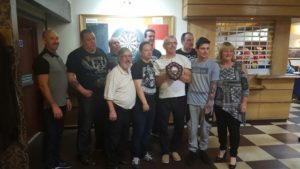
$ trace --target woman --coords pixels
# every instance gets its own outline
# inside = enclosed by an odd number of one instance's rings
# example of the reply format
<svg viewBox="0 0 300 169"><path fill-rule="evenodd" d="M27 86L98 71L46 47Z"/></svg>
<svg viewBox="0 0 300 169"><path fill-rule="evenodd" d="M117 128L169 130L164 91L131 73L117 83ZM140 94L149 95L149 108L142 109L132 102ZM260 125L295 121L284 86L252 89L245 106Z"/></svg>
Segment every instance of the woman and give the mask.
<svg viewBox="0 0 300 169"><path fill-rule="evenodd" d="M215 99L214 108L216 116L220 149L218 156L216 158L217 162L225 161L227 152L227 130L229 131L230 145L230 156L229 169L233 169L236 168L236 164L237 150L239 146L240 136L240 125L242 121L243 123L245 113L247 108L247 97L249 93L247 77L247 70L245 66L238 62L235 62L234 55L234 46L228 42L224 42L221 47L219 53L220 79L217 84L217 90Z"/></svg>

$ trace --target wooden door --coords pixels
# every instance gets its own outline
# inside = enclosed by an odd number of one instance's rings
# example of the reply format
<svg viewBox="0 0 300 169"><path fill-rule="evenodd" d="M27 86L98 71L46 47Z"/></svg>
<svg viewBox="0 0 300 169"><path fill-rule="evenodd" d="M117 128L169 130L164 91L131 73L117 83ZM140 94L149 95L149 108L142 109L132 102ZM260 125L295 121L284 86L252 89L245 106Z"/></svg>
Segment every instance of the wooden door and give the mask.
<svg viewBox="0 0 300 169"><path fill-rule="evenodd" d="M28 139L30 139L33 135L42 130L42 111L41 113L42 107L41 96L39 93L37 86L34 82L33 73L33 67L34 61L38 54L37 39L37 27L36 23L22 17L18 17L19 42L19 50L20 54L19 63L19 71L22 77L22 99L24 106L24 113L27 127Z"/></svg>

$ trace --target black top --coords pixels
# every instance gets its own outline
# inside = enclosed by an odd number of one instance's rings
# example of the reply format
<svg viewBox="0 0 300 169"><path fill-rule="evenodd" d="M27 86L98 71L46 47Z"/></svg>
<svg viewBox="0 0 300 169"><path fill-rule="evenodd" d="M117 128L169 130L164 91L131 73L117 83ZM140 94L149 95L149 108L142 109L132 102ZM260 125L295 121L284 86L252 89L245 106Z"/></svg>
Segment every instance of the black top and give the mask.
<svg viewBox="0 0 300 169"><path fill-rule="evenodd" d="M48 50L45 48L38 56L35 62L34 67L34 74L38 75L41 74L49 74L49 68L50 70L49 62L43 57L41 56L45 56L43 55L47 54L52 57L58 57L58 56L52 53Z"/></svg>
<svg viewBox="0 0 300 169"><path fill-rule="evenodd" d="M194 48L190 51L192 52L187 53L183 51L182 51L181 47L180 49L178 49L177 48L176 53L179 54L186 56L190 61L196 58L197 57L197 53L195 49Z"/></svg>
<svg viewBox="0 0 300 169"><path fill-rule="evenodd" d="M152 62L146 63L142 60L141 59L134 63L131 69L132 78L135 80L140 79L142 79L142 86L144 93L149 94L154 94L156 91L155 78L155 74Z"/></svg>
<svg viewBox="0 0 300 169"><path fill-rule="evenodd" d="M152 56L151 61L153 61L153 62L161 57L161 55L162 55L160 51L154 48L152 52ZM138 60L142 60L140 58L140 54L141 53L137 52L133 59L133 62L137 62Z"/></svg>
<svg viewBox="0 0 300 169"><path fill-rule="evenodd" d="M117 55L112 53L108 53L107 55L108 63L108 67L111 71L116 65L117 67L118 61L118 56Z"/></svg>
<svg viewBox="0 0 300 169"><path fill-rule="evenodd" d="M84 88L95 91L99 89L104 90L106 77L108 72L108 62L107 57L103 50L99 48L97 48L95 53L91 54L86 51L81 47L80 47L69 54L66 65L68 70L67 71L75 74L78 81Z"/></svg>

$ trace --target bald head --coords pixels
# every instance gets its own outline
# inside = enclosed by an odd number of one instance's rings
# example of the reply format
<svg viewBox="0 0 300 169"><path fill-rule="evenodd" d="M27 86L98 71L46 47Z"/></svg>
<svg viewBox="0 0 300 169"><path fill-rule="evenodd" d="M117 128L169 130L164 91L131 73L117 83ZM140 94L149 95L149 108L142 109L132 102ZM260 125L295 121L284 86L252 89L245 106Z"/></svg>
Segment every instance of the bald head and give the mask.
<svg viewBox="0 0 300 169"><path fill-rule="evenodd" d="M59 43L59 39L58 35L55 31L51 30L45 30L42 35L45 47L47 49L51 52L55 54L56 54L56 50L58 49Z"/></svg>
<svg viewBox="0 0 300 169"><path fill-rule="evenodd" d="M118 54L118 53L120 49L120 43L118 39L119 38L113 37L109 40L109 43L110 53L117 54Z"/></svg>

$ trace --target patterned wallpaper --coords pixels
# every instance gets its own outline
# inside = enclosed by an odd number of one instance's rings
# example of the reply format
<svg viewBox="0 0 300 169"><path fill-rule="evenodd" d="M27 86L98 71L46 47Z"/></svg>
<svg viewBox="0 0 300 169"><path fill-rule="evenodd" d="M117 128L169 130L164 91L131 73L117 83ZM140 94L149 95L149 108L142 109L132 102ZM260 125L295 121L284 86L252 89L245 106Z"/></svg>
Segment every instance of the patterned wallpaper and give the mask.
<svg viewBox="0 0 300 169"><path fill-rule="evenodd" d="M4 29L11 29L10 11L10 1L8 0L1 0L0 9L0 28L2 29L6 28Z"/></svg>
<svg viewBox="0 0 300 169"><path fill-rule="evenodd" d="M18 102L19 115L18 116L19 130L19 135L18 140L16 140L10 145L6 149L0 157L0 169L10 169L15 168L29 169L29 158L27 152L27 143L25 123L24 114L23 104L21 100L21 87L18 79L20 79L18 75L17 65L18 61L18 56L16 51L13 55L14 59L13 60L14 62L11 66L12 73L14 80L15 85L13 86L16 90L16 94L12 93L14 95L16 95ZM11 15L10 0L1 0L0 7L0 31L4 36L8 43L13 45L16 50L16 46L17 45L13 44L12 37L13 37L12 28Z"/></svg>
<svg viewBox="0 0 300 169"><path fill-rule="evenodd" d="M1 0L0 9L0 31L3 36L4 34L5 39L6 39L8 44L12 44L13 43L12 26L10 10L10 1L8 0Z"/></svg>

